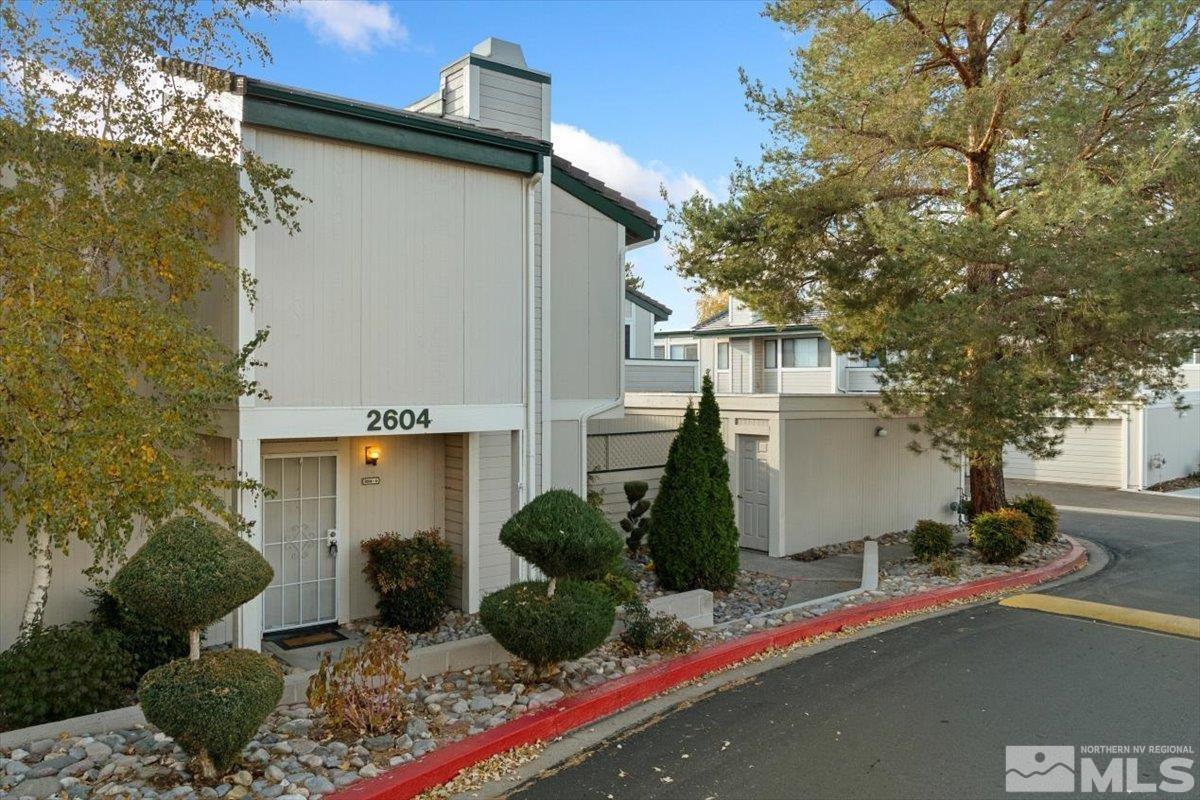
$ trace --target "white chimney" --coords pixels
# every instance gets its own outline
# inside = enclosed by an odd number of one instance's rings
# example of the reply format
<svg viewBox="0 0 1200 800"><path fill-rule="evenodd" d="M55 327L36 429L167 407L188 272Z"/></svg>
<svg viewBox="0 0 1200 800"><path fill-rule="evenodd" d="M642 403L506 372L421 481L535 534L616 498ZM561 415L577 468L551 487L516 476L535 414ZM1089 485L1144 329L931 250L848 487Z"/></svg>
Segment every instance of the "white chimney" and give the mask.
<svg viewBox="0 0 1200 800"><path fill-rule="evenodd" d="M550 74L528 68L520 45L490 36L478 44L467 54L441 69L441 114L477 122L480 126L513 132L544 140L550 139Z"/></svg>
<svg viewBox="0 0 1200 800"><path fill-rule="evenodd" d="M758 320L758 316L754 311L731 295L729 299L729 312L728 319L730 325L748 325L753 323Z"/></svg>

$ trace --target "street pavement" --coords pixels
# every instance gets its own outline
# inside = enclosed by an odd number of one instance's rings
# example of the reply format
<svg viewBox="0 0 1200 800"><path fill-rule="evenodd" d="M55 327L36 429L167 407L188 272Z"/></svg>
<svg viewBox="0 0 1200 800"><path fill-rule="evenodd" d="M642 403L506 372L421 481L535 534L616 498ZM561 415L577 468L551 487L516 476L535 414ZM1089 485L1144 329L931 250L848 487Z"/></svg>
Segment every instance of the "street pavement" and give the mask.
<svg viewBox="0 0 1200 800"><path fill-rule="evenodd" d="M517 787L508 796L522 800L697 798L1004 798L1006 745L1185 745L1200 754L1200 641L989 603L860 639L760 674L748 682L720 691L607 741L564 766ZM1100 573L1047 591L1071 597L1193 617L1200 616L1200 522L1064 512L1063 530L1090 538L1108 550L1113 561ZM1141 779L1158 781L1157 756L1138 760ZM1196 787L1171 797L1200 797ZM1097 756L1101 769L1109 757Z"/></svg>

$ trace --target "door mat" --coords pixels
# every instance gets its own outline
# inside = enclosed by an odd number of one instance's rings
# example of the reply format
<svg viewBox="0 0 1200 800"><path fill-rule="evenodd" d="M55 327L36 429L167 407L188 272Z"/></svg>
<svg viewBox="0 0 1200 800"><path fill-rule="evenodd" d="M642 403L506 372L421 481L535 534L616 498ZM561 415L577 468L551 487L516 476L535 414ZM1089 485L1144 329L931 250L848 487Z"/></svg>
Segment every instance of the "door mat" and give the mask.
<svg viewBox="0 0 1200 800"><path fill-rule="evenodd" d="M298 632L276 637L270 637L270 641L285 650L291 650L306 647L327 644L347 640L347 637L335 629L323 629Z"/></svg>

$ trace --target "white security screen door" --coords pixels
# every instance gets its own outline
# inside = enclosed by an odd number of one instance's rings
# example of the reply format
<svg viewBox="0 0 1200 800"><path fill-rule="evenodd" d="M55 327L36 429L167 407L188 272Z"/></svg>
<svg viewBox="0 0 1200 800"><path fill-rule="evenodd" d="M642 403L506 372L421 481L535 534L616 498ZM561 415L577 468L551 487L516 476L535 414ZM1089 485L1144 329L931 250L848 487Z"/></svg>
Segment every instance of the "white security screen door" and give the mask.
<svg viewBox="0 0 1200 800"><path fill-rule="evenodd" d="M336 540L336 455L315 455L267 457L263 460L263 484L272 493L264 498L263 535L263 554L274 569L274 577L264 596L264 631L273 631L335 621L337 617Z"/></svg>

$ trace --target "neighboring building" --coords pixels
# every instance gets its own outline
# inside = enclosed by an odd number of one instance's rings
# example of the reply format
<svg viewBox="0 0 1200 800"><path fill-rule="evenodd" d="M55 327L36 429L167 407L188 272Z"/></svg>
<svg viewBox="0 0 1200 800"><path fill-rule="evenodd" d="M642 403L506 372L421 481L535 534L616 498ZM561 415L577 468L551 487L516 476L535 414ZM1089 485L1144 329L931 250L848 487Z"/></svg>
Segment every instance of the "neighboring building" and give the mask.
<svg viewBox="0 0 1200 800"><path fill-rule="evenodd" d="M549 74L527 68L519 46L490 38L441 71L438 91L404 111L232 75L223 101L248 148L293 172L292 183L312 201L301 207L297 235L269 224L226 238L225 257L257 279L256 305L236 287L216 287L200 303L200 318L234 351L264 327L271 331L253 375L271 399L246 398L223 414L221 434L210 441L212 457L262 481L275 496L245 492L230 500L253 525L250 540L275 567L275 579L265 593L210 630L208 641L257 648L264 633L373 615L375 598L362 574L361 540L386 532L441 528L459 558L452 603L473 612L483 595L529 574L526 565L498 543L499 526L528 499L551 486L585 487L584 438L593 416L622 414L625 252L656 239L660 228L653 216L551 151ZM30 574L25 542L0 544L0 649L13 641ZM86 615L86 547L57 558L46 621L56 623Z"/></svg>
<svg viewBox="0 0 1200 800"><path fill-rule="evenodd" d="M691 359L684 358L683 353L674 363L664 364L655 344L657 336L653 329L654 323L666 321L672 313L670 309L642 292L627 287L625 291L624 364L624 391L672 391L693 392L699 389L699 372L694 353Z"/></svg>
<svg viewBox="0 0 1200 800"><path fill-rule="evenodd" d="M742 546L782 557L818 546L909 528L920 517L953 522L962 479L961 470L947 464L930 448L918 456L907 447L914 437L906 427L916 419L882 419L867 406L877 385L875 368L834 353L816 326L816 316L782 329L766 321L734 299L727 309L686 331L655 333L656 360L640 367L637 389L627 377L624 418L598 421L588 439L588 465L592 489L603 493L605 512L615 519L627 509L621 485L628 480L646 480L654 497L671 442L688 401L695 402L699 386L673 383L674 370L695 364L695 379L711 373L718 396Z"/></svg>

